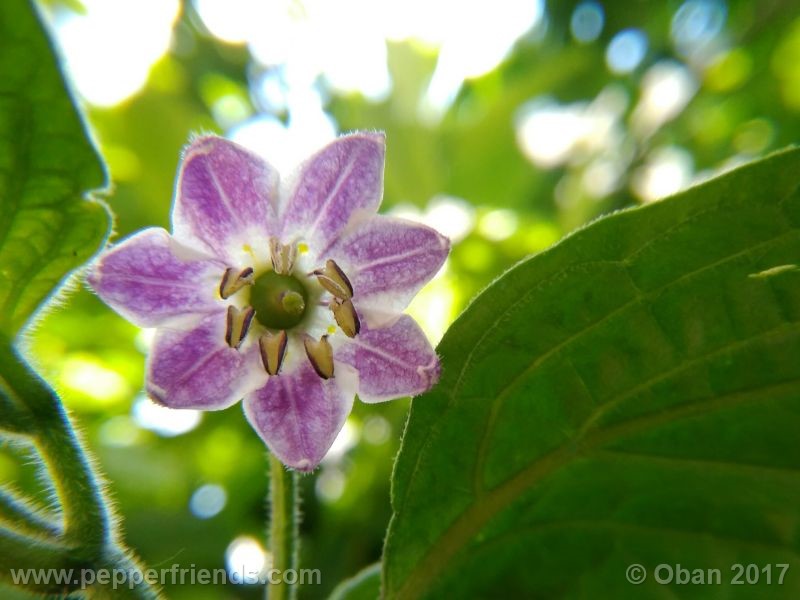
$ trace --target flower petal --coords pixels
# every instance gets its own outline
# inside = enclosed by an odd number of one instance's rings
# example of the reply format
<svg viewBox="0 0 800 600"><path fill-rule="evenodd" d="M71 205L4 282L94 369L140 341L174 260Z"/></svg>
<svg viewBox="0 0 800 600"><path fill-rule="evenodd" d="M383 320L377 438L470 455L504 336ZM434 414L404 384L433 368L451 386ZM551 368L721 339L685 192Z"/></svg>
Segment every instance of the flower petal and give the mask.
<svg viewBox="0 0 800 600"><path fill-rule="evenodd" d="M368 403L379 402L403 396L412 396L420 394L431 388L439 380L440 366L437 355L417 323L408 315L403 315L390 326L369 330L363 329L356 338L349 340L338 349L335 357L338 362L349 364L356 368L359 376L358 393L361 400Z"/></svg>
<svg viewBox="0 0 800 600"><path fill-rule="evenodd" d="M141 327L150 327L203 313L220 310L217 291L225 266L213 259L196 251L180 246L164 229L152 228L142 231L126 239L101 256L93 265L87 278L88 282L98 295L117 312L128 320Z"/></svg>
<svg viewBox="0 0 800 600"><path fill-rule="evenodd" d="M226 408L263 383L267 375L259 365L257 344L250 343L237 350L230 347L225 343L226 319L225 311L220 311L203 319L193 330L182 330L160 328L157 332L148 359L146 382L147 393L153 400L170 408L188 408L206 410L214 410Z"/></svg>
<svg viewBox="0 0 800 600"><path fill-rule="evenodd" d="M177 180L175 201L172 214L173 234L179 241L202 249L225 260L230 265L239 265L247 256L246 245L263 244L265 248L269 236L277 224L274 205L277 197L278 175L275 169L261 158L237 144L216 136L204 136L194 140L185 151Z"/></svg>
<svg viewBox="0 0 800 600"><path fill-rule="evenodd" d="M246 416L272 452L286 465L300 471L311 471L318 465L334 441L352 407L354 394L343 386L338 372L335 378L324 380L317 375L307 361L303 361L293 372L270 377L266 385L246 397L243 404Z"/></svg>
<svg viewBox="0 0 800 600"><path fill-rule="evenodd" d="M281 210L282 224L282 241L287 242L299 238L303 239L312 252L315 259L319 259L344 228L354 213L363 212L370 214L376 212L382 198L385 139L383 133L358 133L343 136L329 144L302 164L295 176L291 192L286 203Z"/></svg>
<svg viewBox="0 0 800 600"><path fill-rule="evenodd" d="M379 215L375 215L348 229L330 250L331 255L350 279L354 292L353 302L373 327L386 322L387 316L393 318L405 308L424 284L428 282L441 267L447 257L450 247L450 241L430 227L402 219Z"/></svg>

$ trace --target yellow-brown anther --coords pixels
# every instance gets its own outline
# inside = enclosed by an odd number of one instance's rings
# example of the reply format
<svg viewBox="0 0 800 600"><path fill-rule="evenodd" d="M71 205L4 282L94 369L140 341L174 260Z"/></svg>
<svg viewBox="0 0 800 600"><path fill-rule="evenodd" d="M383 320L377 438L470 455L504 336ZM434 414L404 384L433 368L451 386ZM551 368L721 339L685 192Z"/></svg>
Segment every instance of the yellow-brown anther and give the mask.
<svg viewBox="0 0 800 600"><path fill-rule="evenodd" d="M355 309L351 300L342 300L335 299L329 304L338 325L347 336L353 338L360 332L360 321Z"/></svg>
<svg viewBox="0 0 800 600"><path fill-rule="evenodd" d="M349 300L353 295L353 288L348 278L333 259L328 259L324 268L313 271L313 274L317 276L319 282L323 287L337 298L341 300Z"/></svg>
<svg viewBox="0 0 800 600"><path fill-rule="evenodd" d="M248 267L242 270L231 268L226 269L220 285L219 292L222 299L227 299L246 285L250 285L254 282L253 269Z"/></svg>
<svg viewBox="0 0 800 600"><path fill-rule="evenodd" d="M227 311L227 324L225 338L226 343L232 348L238 349L247 334L255 312L253 308L249 306L240 309L229 304Z"/></svg>
<svg viewBox="0 0 800 600"><path fill-rule="evenodd" d="M318 342L309 336L305 336L304 345L306 353L312 366L316 372L321 378L326 379L332 378L334 374L333 351L327 335L323 335Z"/></svg>
<svg viewBox="0 0 800 600"><path fill-rule="evenodd" d="M286 331L282 331L275 333L267 332L259 338L259 343L261 358L265 369L269 375L277 375L282 365L286 351L288 338Z"/></svg>
<svg viewBox="0 0 800 600"><path fill-rule="evenodd" d="M269 241L272 265L275 272L282 275L291 275L297 255L297 247L293 244L284 245L280 243L277 238L272 237Z"/></svg>

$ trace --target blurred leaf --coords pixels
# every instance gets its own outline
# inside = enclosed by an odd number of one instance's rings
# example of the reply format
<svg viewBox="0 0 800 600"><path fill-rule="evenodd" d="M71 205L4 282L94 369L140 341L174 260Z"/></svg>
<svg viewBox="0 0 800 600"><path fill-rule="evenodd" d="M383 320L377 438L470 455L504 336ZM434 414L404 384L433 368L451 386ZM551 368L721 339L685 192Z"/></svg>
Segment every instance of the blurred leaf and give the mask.
<svg viewBox="0 0 800 600"><path fill-rule="evenodd" d="M367 567L352 578L343 582L334 589L328 600L374 600L380 597L381 566L379 563Z"/></svg>
<svg viewBox="0 0 800 600"><path fill-rule="evenodd" d="M98 248L108 233L109 217L104 205L82 198L85 191L103 186L105 179L102 163L88 138L83 124L67 91L48 40L29 2L22 0L5 0L0 10L0 330L13 334L23 325L40 303L60 285L69 272L87 260Z"/></svg>
<svg viewBox="0 0 800 600"><path fill-rule="evenodd" d="M392 487L394 515L385 549L384 580L387 598L448 597L491 597L501 588L506 596L569 597L628 597L633 590L624 577L627 564L642 563L652 575L636 589L637 597L661 597L669 591L653 581L652 568L661 563L722 570L723 585L702 587L703 598L755 597L754 586L729 586L732 563L790 563L798 571L800 497L800 274L792 268L800 256L800 150L793 149L749 165L658 203L604 218L507 273L481 295L449 330L439 348L443 366L442 382L428 395L414 400ZM788 597L800 593L800 578L789 576L782 586L759 584L758 597Z"/></svg>

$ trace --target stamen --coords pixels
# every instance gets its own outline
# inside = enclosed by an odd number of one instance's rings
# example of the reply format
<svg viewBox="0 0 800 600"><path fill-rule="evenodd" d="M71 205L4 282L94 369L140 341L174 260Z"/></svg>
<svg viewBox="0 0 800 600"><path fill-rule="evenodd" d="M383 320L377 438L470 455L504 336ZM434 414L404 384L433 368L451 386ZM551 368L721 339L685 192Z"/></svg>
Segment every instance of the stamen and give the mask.
<svg viewBox="0 0 800 600"><path fill-rule="evenodd" d="M317 276L319 282L323 287L337 298L344 300L350 299L353 295L353 288L348 278L335 262L331 259L327 259L324 269L313 270L313 274Z"/></svg>
<svg viewBox="0 0 800 600"><path fill-rule="evenodd" d="M333 350L331 345L328 341L328 335L323 335L318 342L309 336L305 336L304 343L306 353L313 368L320 377L326 380L334 376Z"/></svg>
<svg viewBox="0 0 800 600"><path fill-rule="evenodd" d="M259 338L259 344L262 361L266 371L270 375L277 375L282 365L286 351L288 338L286 331L281 331L275 334L267 332Z"/></svg>
<svg viewBox="0 0 800 600"><path fill-rule="evenodd" d="M240 271L234 268L228 268L224 273L219 290L219 293L222 299L226 299L247 285L251 285L254 281L252 268L248 267Z"/></svg>
<svg viewBox="0 0 800 600"><path fill-rule="evenodd" d="M334 300L330 305L331 310L338 325L347 336L353 338L360 332L360 321L352 302L350 299L342 301L340 300Z"/></svg>
<svg viewBox="0 0 800 600"><path fill-rule="evenodd" d="M282 275L291 275L297 255L297 247L293 244L283 245L276 237L271 237L269 241L270 247L272 265L275 272Z"/></svg>
<svg viewBox="0 0 800 600"><path fill-rule="evenodd" d="M249 306L240 309L229 304L227 312L227 324L225 338L226 342L231 348L238 349L247 334L255 312L253 308Z"/></svg>

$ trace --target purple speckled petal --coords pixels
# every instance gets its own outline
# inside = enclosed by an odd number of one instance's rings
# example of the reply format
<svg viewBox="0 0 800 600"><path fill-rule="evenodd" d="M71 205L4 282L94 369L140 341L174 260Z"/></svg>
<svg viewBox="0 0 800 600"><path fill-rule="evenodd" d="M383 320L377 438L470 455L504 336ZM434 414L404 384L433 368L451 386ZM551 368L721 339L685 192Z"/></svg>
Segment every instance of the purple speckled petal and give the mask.
<svg viewBox="0 0 800 600"><path fill-rule="evenodd" d="M354 289L353 301L371 326L376 326L394 318L406 307L423 285L433 277L443 264L449 252L450 244L448 239L429 227L403 219L376 215L356 223L348 229L330 250L330 255L347 275Z"/></svg>
<svg viewBox="0 0 800 600"><path fill-rule="evenodd" d="M382 198L385 148L385 136L381 133L358 133L343 136L324 147L301 165L292 182L291 191L285 204L281 209L281 218L283 223L282 238L285 243L297 238L302 238L312 251L312 258L320 259L355 213L372 214L376 212Z"/></svg>
<svg viewBox="0 0 800 600"><path fill-rule="evenodd" d="M360 334L339 348L335 354L336 361L352 365L357 369L359 376L358 393L361 400L368 403L380 402L403 396L412 396L420 394L431 388L439 380L440 366L437 355L417 323L409 316L403 315L390 326L370 330L363 328Z"/></svg>
<svg viewBox="0 0 800 600"><path fill-rule="evenodd" d="M206 251L226 261L230 266L241 265L246 253L244 246L266 245L268 238L278 226L274 208L277 201L278 174L274 168L261 158L237 144L216 136L206 136L195 139L185 150L176 185L176 195L172 214L173 234L180 241Z"/></svg>
<svg viewBox="0 0 800 600"><path fill-rule="evenodd" d="M194 329L184 330L161 328L157 331L148 359L146 378L146 391L153 400L170 408L186 408L206 410L223 409L233 404L255 388L263 384L267 377L260 365L257 344L248 341L238 350L230 348L225 342L226 314L224 310L203 318Z"/></svg>
<svg viewBox="0 0 800 600"><path fill-rule="evenodd" d="M352 391L346 391L339 380L339 372L333 379L323 380L317 375L307 361L302 361L294 371L269 378L266 385L244 398L244 410L249 421L265 442L272 453L288 466L299 471L311 471L318 465L334 441L352 407L354 396Z"/></svg>
<svg viewBox="0 0 800 600"><path fill-rule="evenodd" d="M87 281L100 297L121 315L138 326L151 327L195 315L220 310L217 289L225 268L223 264L195 250L183 247L169 236L164 229L153 228L142 231L124 240L102 255L92 266Z"/></svg>

